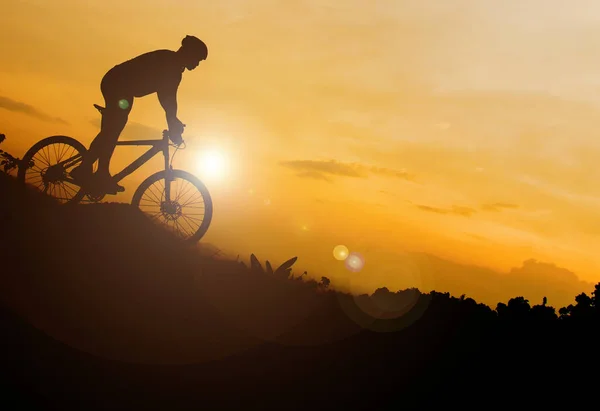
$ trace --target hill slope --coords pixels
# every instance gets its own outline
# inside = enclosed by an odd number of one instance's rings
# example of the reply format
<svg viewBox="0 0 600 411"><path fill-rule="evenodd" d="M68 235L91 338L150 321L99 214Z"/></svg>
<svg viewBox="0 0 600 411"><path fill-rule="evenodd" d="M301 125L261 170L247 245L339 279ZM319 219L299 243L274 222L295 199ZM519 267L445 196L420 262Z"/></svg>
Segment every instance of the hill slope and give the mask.
<svg viewBox="0 0 600 411"><path fill-rule="evenodd" d="M313 282L282 279L242 267L238 262L210 259L194 248L183 247L160 228L153 226L136 210L123 203L61 207L0 173L0 214L2 265L0 277L1 324L6 336L0 346L2 376L15 397L46 409L108 409L117 405L132 409L176 409L204 407L210 409L392 409L464 402L475 395L498 395L509 403L525 392L539 405L542 400L528 385L528 371L559 377L567 366L572 370L597 347L588 334L573 338L554 322L501 325L494 311L469 299L459 300L444 294L423 295L414 289L392 294L383 289L370 296L351 296L323 289ZM556 351L569 352L568 357L547 357ZM562 393L567 393L567 382L561 384Z"/></svg>

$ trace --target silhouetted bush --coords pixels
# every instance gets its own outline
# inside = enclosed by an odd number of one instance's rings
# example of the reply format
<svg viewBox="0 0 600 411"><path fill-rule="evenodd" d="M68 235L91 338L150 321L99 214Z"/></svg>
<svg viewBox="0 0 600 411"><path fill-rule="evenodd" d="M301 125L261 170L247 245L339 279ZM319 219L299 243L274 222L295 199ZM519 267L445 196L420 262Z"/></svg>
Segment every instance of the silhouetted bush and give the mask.
<svg viewBox="0 0 600 411"><path fill-rule="evenodd" d="M0 167L5 173L9 173L13 170L17 170L23 160L17 158L6 152L0 149ZM4 134L0 134L0 145L7 138ZM33 161L30 161L29 167L33 167Z"/></svg>

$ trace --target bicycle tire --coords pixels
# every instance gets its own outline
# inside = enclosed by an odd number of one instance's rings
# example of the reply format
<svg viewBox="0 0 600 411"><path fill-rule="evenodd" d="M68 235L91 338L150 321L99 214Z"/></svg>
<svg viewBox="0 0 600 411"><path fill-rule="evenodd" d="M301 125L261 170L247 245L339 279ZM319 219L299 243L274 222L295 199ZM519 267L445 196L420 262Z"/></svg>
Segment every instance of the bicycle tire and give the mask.
<svg viewBox="0 0 600 411"><path fill-rule="evenodd" d="M17 177L20 182L27 184L26 177L29 169L28 165L33 159L37 153L38 153L46 147L55 144L64 144L73 148L81 155L84 155L87 151L84 145L77 140L71 137L62 135L54 135L40 140L29 149L24 156L18 170ZM85 195L85 192L79 187L75 195L70 199L63 204L75 204L80 202Z"/></svg>
<svg viewBox="0 0 600 411"><path fill-rule="evenodd" d="M197 243L206 233L212 220L213 208L212 199L208 190L202 181L192 174L183 170L171 170L173 181L179 179L184 180L192 184L198 191L201 195L204 205L204 213L202 221L198 228L190 235L181 239L187 243ZM144 180L136 190L132 198L131 204L146 214L140 206L143 197L146 192L153 184L166 179L166 171L162 170L153 174Z"/></svg>

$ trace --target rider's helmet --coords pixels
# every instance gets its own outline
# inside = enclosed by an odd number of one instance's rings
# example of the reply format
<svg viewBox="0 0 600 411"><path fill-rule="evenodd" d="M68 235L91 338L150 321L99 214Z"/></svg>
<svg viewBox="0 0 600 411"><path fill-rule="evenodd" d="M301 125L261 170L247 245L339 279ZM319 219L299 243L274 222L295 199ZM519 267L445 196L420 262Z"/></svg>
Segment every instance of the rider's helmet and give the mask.
<svg viewBox="0 0 600 411"><path fill-rule="evenodd" d="M182 39L181 45L183 50L187 53L192 54L200 59L198 60L206 60L208 54L208 50L207 46L203 41L198 38L194 36L187 35L186 37Z"/></svg>

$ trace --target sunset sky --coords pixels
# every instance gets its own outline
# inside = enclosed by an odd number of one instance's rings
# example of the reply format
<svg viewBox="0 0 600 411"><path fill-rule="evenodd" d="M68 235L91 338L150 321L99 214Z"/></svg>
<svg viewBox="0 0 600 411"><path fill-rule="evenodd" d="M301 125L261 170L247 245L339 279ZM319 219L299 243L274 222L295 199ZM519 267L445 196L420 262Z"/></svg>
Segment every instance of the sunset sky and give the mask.
<svg viewBox="0 0 600 411"><path fill-rule="evenodd" d="M100 118L92 104L104 104L98 84L106 71L120 62L155 49L177 49L186 33L200 37L209 45L209 58L194 71L186 71L179 91L179 117L186 125L186 150L177 153L175 166L196 173L212 192L215 209L213 223L203 240L245 258L251 253L277 264L298 255L297 269L363 293L385 285L392 290L411 285L459 294L464 284L480 284L463 292L489 303L495 303L484 289L494 287L475 266L526 277L521 294L537 299L536 289L545 279L589 293L587 282L600 282L600 132L600 3L590 0L452 0L270 0L170 1L164 0L42 1L4 0L0 30L0 131L8 136L3 148L18 156L43 137L58 134L73 136L88 146L97 133ZM159 137L167 122L155 95L136 100L122 139ZM430 254L465 266L460 288L449 273L443 282L431 280L432 263L424 263L414 251ZM205 150L218 150L228 159L227 173L219 178L203 176L198 164ZM331 253L338 243L365 255L366 265L360 273L350 273ZM139 183L161 165L158 157L124 181L127 191L115 200L128 201ZM118 147L113 158L113 173L145 149ZM570 287L566 298L557 293L557 306L574 297Z"/></svg>

